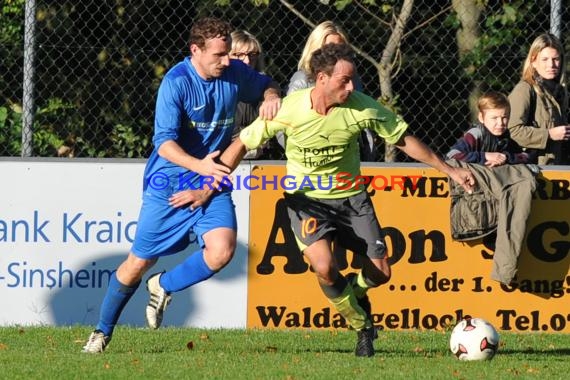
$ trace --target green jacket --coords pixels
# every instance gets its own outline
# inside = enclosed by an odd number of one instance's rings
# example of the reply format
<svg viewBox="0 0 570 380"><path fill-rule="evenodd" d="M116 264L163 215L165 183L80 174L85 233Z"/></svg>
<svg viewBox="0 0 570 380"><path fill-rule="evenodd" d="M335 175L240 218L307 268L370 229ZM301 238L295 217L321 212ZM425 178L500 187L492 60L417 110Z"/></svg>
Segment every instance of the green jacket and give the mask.
<svg viewBox="0 0 570 380"><path fill-rule="evenodd" d="M477 239L496 231L496 236L491 279L495 280L508 285L515 278L518 268L518 260L523 247L527 220L530 214L531 208L532 195L537 186L536 176L539 172L538 166L521 164L499 166L494 168L489 168L483 165L467 163L454 160L447 160L448 164L455 167L468 168L473 174L477 182L476 186L472 194L465 193L462 187L450 179L451 210L450 208L452 238L456 241L467 241Z"/></svg>

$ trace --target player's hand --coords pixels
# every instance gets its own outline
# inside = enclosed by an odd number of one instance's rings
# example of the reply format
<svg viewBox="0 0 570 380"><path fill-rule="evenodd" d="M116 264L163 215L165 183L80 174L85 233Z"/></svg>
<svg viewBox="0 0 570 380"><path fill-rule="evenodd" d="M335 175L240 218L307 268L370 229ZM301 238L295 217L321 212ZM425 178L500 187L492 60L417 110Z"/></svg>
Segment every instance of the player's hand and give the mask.
<svg viewBox="0 0 570 380"><path fill-rule="evenodd" d="M497 152L486 152L485 154L485 158L486 160L485 165L488 167L494 167L504 165L507 161L507 157L505 154Z"/></svg>
<svg viewBox="0 0 570 380"><path fill-rule="evenodd" d="M169 199L169 205L176 208L187 206L193 210L205 204L214 193L216 191L212 189L200 189L198 190L187 190L181 191L172 195Z"/></svg>
<svg viewBox="0 0 570 380"><path fill-rule="evenodd" d="M281 106L281 98L277 96L271 96L263 101L259 108L259 117L264 120L270 120L274 118L277 114Z"/></svg>
<svg viewBox="0 0 570 380"><path fill-rule="evenodd" d="M476 182L475 178L470 170L463 168L452 168L449 174L452 180L461 185L466 192L470 194L472 193L475 186Z"/></svg>
<svg viewBox="0 0 570 380"><path fill-rule="evenodd" d="M221 183L224 178L228 177L231 171L228 167L222 164L216 162L215 160L220 154L220 150L213 152L209 154L201 160L197 166L194 171L203 176L209 178L208 183L214 188L219 188L219 184Z"/></svg>

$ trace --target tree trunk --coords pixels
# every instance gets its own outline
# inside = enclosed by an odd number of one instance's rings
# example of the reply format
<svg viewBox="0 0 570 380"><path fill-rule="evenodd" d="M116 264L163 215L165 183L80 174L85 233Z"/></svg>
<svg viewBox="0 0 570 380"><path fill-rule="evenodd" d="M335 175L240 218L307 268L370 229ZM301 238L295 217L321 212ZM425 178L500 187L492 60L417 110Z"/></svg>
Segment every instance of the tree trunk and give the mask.
<svg viewBox="0 0 570 380"><path fill-rule="evenodd" d="M396 22L389 39L382 53L382 56L379 65L377 65L379 76L380 86L382 97L389 101L393 98L392 84L391 80L392 64L395 54L401 43L402 38L408 20L412 12L414 0L404 0L400 13L397 18ZM397 150L392 144L385 144L385 162L395 162L397 157Z"/></svg>
<svg viewBox="0 0 570 380"><path fill-rule="evenodd" d="M457 43L460 61L464 57L466 53L474 49L480 36L479 20L483 7L481 0L452 0L452 7L456 13L461 25L457 32ZM481 82L474 82L468 98L470 112L472 121L476 120L477 116L477 100L481 92ZM472 65L464 69L469 76L475 69Z"/></svg>

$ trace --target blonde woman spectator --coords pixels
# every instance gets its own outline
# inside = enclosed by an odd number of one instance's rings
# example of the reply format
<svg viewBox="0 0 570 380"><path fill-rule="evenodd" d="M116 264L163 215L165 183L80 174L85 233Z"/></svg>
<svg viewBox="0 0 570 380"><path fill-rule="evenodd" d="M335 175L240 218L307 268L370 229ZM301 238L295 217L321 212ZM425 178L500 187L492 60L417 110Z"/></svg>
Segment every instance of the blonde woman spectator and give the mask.
<svg viewBox="0 0 570 380"><path fill-rule="evenodd" d="M570 128L567 117L568 109L568 94L565 82L565 68L564 49L558 38L551 34L547 33L538 36L531 45L524 64L521 81L515 86L509 96L511 107L510 120L508 126L511 136L520 146L534 150L538 158L538 165L544 165L552 164L565 165L570 164L570 147L568 143L570 136Z"/></svg>
<svg viewBox="0 0 570 380"><path fill-rule="evenodd" d="M347 36L340 26L331 21L324 21L315 27L309 36L306 42L298 64L298 71L294 73L290 80L287 90L287 95L297 90L303 89L314 85L314 81L309 76L310 69L309 65L312 53L326 44L333 43L337 44L344 43L349 43ZM360 156L362 161L376 161L376 149L374 143L374 135L369 129L364 129L359 137ZM356 90L362 91L362 84L356 72L353 80ZM280 135L278 139L281 145L284 146L283 137Z"/></svg>
<svg viewBox="0 0 570 380"><path fill-rule="evenodd" d="M306 42L298 64L298 71L294 73L290 80L287 91L287 95L297 90L306 88L315 85L313 81L309 80L308 75L310 71L309 63L313 52L320 48L324 45L330 43L348 43L347 37L343 30L332 21L325 21L315 27L309 36ZM362 90L362 86L358 76L355 82L355 86L357 90Z"/></svg>

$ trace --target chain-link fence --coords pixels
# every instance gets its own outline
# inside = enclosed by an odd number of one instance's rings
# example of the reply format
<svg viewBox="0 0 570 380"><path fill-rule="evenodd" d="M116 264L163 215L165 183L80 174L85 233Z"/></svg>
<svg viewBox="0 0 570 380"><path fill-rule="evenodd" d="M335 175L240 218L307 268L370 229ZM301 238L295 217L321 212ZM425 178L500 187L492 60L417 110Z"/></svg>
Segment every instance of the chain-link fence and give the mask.
<svg viewBox="0 0 570 380"><path fill-rule="evenodd" d="M3 0L0 21L0 156L120 157L147 157L152 148L154 100L161 79L168 69L188 54L187 39L190 26L198 16L214 15L230 21L236 29L246 29L258 37L265 51L266 71L285 88L297 65L305 41L315 24L331 19L343 27L359 55L358 68L365 92L396 108L411 125L411 131L443 155L472 119L470 101L481 91L492 89L508 93L519 80L522 64L532 40L542 32L552 31L566 43L568 34L566 9L569 0L506 1L480 0L377 0L374 6L363 0L277 0L251 2L246 0L199 0L174 2L163 0L84 0L77 1ZM384 150L380 149L379 161L386 160Z"/></svg>

